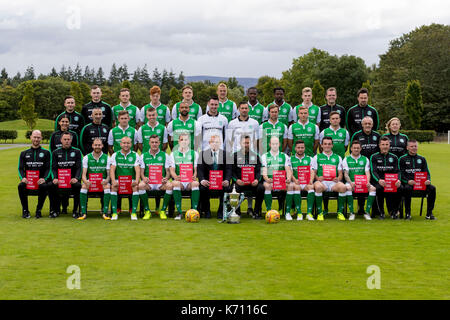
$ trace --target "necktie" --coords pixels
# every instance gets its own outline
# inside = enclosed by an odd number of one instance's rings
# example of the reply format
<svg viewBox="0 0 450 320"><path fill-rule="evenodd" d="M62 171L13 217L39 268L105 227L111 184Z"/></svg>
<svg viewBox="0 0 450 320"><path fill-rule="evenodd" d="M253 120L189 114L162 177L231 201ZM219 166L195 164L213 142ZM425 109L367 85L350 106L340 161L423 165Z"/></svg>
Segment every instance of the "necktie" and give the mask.
<svg viewBox="0 0 450 320"><path fill-rule="evenodd" d="M217 170L218 168L217 161L216 152L213 152L213 170Z"/></svg>

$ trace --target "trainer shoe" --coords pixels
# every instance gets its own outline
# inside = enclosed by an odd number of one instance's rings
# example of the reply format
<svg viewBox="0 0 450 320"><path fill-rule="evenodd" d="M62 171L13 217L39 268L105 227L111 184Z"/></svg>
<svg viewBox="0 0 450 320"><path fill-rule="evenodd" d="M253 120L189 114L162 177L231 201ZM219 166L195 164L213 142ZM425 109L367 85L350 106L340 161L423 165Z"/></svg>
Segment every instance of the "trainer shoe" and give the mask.
<svg viewBox="0 0 450 320"><path fill-rule="evenodd" d="M104 220L111 220L111 219L108 214L103 214L102 217Z"/></svg>
<svg viewBox="0 0 450 320"><path fill-rule="evenodd" d="M365 213L364 216L365 220L372 220L371 216L369 215L371 214Z"/></svg>
<svg viewBox="0 0 450 320"><path fill-rule="evenodd" d="M312 214L307 214L306 216L307 220L312 221L314 221L315 220Z"/></svg>
<svg viewBox="0 0 450 320"><path fill-rule="evenodd" d="M355 220L355 214L351 213L349 216L349 220L351 221Z"/></svg>
<svg viewBox="0 0 450 320"><path fill-rule="evenodd" d="M437 220L437 219L432 213L428 215L426 215L426 220Z"/></svg>
<svg viewBox="0 0 450 320"><path fill-rule="evenodd" d="M41 210L36 210L35 217L37 219L42 218L42 215Z"/></svg>
<svg viewBox="0 0 450 320"><path fill-rule="evenodd" d="M288 221L292 221L293 220L291 214L288 212L286 212L285 219Z"/></svg>
<svg viewBox="0 0 450 320"><path fill-rule="evenodd" d="M345 221L346 220L345 216L341 213L338 213L337 218L338 220Z"/></svg>
<svg viewBox="0 0 450 320"><path fill-rule="evenodd" d="M88 215L84 214L80 216L76 219L79 220L85 220L87 216Z"/></svg>
<svg viewBox="0 0 450 320"><path fill-rule="evenodd" d="M141 219L145 220L149 220L151 218L151 214L150 210L145 210L144 213L144 217Z"/></svg>
<svg viewBox="0 0 450 320"><path fill-rule="evenodd" d="M409 213L405 214L405 220L411 220L411 214L407 214Z"/></svg>
<svg viewBox="0 0 450 320"><path fill-rule="evenodd" d="M134 221L138 220L137 214L136 213L132 213L130 217L132 218L130 219Z"/></svg>
<svg viewBox="0 0 450 320"><path fill-rule="evenodd" d="M384 213L380 213L379 218L380 220L384 220L385 218L385 214Z"/></svg>
<svg viewBox="0 0 450 320"><path fill-rule="evenodd" d="M317 219L319 221L324 221L324 217L323 213L319 213L321 214L318 214Z"/></svg>
<svg viewBox="0 0 450 320"><path fill-rule="evenodd" d="M165 220L167 219L167 215L166 215L165 211L162 210L160 211L159 212L160 219Z"/></svg>
<svg viewBox="0 0 450 320"><path fill-rule="evenodd" d="M297 221L299 221L303 220L303 214L302 213L298 213L297 216Z"/></svg>
<svg viewBox="0 0 450 320"><path fill-rule="evenodd" d="M22 217L22 218L27 219L31 218L30 212L27 210L23 210Z"/></svg>
<svg viewBox="0 0 450 320"><path fill-rule="evenodd" d="M117 213L113 213L111 219L111 220L116 221L114 220L118 220L118 214Z"/></svg>
<svg viewBox="0 0 450 320"><path fill-rule="evenodd" d="M176 215L177 216L173 219L176 220L181 220L182 216L183 215L180 214Z"/></svg>

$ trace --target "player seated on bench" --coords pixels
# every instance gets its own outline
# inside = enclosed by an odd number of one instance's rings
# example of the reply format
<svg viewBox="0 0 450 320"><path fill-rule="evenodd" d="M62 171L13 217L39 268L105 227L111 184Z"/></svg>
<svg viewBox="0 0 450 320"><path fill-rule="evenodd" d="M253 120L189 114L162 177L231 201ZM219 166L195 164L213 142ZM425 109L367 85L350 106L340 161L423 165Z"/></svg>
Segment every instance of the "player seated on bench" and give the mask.
<svg viewBox="0 0 450 320"><path fill-rule="evenodd" d="M321 145L323 152L316 155L312 161L312 169L314 170L316 182L314 184L316 204L318 215L316 220L323 221L324 219L322 208L323 192L339 192L338 200L337 217L340 220L345 220L345 216L343 214L346 192L346 186L341 181L343 177L342 168L342 160L340 156L332 152L333 142L331 137L324 137Z"/></svg>
<svg viewBox="0 0 450 320"><path fill-rule="evenodd" d="M101 138L95 138L92 143L92 147L93 151L85 156L84 157L82 163L82 185L80 193L81 215L77 220L84 220L87 216L87 208L88 192L97 193L103 193L103 202L102 215L103 219L108 220L110 219L108 212L110 198L109 169L109 156L105 153L102 150L104 146Z"/></svg>
<svg viewBox="0 0 450 320"><path fill-rule="evenodd" d="M140 163L141 171L140 169L141 181L139 184L139 191L140 197L143 202L145 215L144 215L143 220L147 220L151 218L151 212L149 208L148 196L147 191L165 191L163 206L161 210L157 210L160 208L155 208L155 212L157 212L161 219L167 219L166 210L172 195L172 191L173 187L171 182L169 181L170 177L170 156L165 152L160 150L161 143L160 138L157 134L154 134L149 137L149 144L150 148L147 152L143 152L141 156Z"/></svg>

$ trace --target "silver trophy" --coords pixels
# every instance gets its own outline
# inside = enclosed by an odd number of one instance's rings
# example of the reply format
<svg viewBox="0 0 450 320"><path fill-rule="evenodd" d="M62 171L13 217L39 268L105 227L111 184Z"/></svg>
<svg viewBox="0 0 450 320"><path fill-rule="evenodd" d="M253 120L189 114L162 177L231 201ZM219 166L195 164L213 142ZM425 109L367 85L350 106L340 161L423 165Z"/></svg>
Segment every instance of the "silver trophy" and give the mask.
<svg viewBox="0 0 450 320"><path fill-rule="evenodd" d="M231 193L224 193L223 218L223 222L228 221L226 222L232 224L236 224L240 223L240 216L236 214L236 211L244 200L245 197L243 193L237 193L234 185ZM228 207L230 207L230 210L228 210Z"/></svg>

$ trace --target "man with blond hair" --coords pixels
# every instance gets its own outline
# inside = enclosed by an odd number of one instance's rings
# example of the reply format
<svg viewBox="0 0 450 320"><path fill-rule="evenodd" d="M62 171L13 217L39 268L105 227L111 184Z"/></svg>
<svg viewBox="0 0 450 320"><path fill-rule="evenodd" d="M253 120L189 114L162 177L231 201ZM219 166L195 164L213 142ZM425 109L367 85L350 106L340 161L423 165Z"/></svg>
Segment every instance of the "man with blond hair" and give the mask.
<svg viewBox="0 0 450 320"><path fill-rule="evenodd" d="M306 87L302 89L302 104L296 106L296 107L292 108L289 118L289 121L292 125L292 123L296 123L298 120L298 112L300 107L303 106L308 108L308 121L314 124L319 124L321 119L320 118L320 108L312 103L312 97L313 99L312 90L310 87Z"/></svg>
<svg viewBox="0 0 450 320"><path fill-rule="evenodd" d="M203 114L202 109L198 104L193 101L193 90L192 86L188 85L185 85L182 89L182 94L183 100L175 104L174 105L172 109L172 120L175 120L179 118L180 114L180 106L182 103L186 103L189 108L189 117L193 119L193 120L197 120Z"/></svg>

